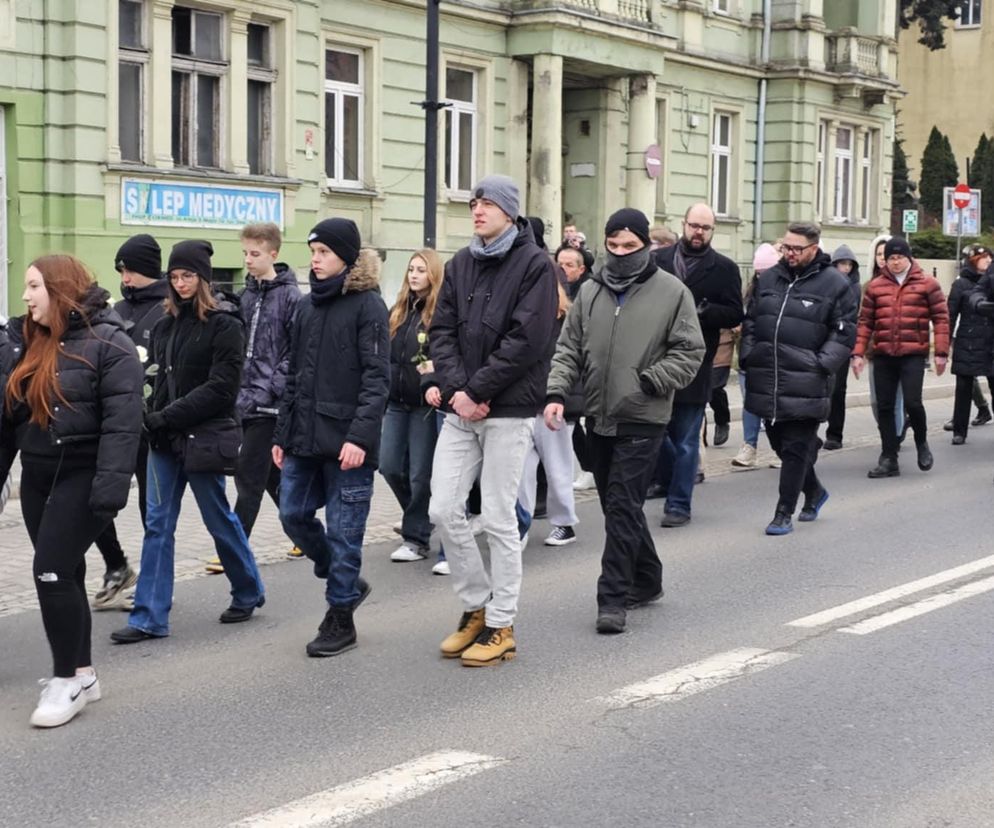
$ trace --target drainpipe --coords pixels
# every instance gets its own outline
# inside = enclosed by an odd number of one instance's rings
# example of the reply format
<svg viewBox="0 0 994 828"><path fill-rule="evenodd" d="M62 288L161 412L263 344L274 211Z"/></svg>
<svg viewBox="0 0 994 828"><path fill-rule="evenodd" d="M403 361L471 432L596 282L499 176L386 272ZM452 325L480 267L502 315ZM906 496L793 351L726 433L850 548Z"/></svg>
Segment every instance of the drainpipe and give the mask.
<svg viewBox="0 0 994 828"><path fill-rule="evenodd" d="M759 83L757 122L756 163L754 202L754 224L753 239L755 246L762 242L762 224L764 204L763 188L764 184L765 150L765 135L768 81L765 74L770 61L770 50L772 19L772 0L763 0L763 28L761 46L761 62L764 74Z"/></svg>

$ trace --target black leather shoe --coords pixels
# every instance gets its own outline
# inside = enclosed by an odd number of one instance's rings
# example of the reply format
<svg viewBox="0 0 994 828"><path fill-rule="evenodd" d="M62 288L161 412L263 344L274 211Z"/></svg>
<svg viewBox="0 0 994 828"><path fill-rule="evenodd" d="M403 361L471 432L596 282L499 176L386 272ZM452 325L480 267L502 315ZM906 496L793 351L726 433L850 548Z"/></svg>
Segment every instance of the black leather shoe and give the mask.
<svg viewBox="0 0 994 828"><path fill-rule="evenodd" d="M626 612L624 608L616 607L604 607L599 610L596 622L596 629L599 634L618 634L624 632L626 624Z"/></svg>
<svg viewBox="0 0 994 828"><path fill-rule="evenodd" d="M871 479L900 476L900 471L896 459L881 456L876 467L867 472L867 476Z"/></svg>
<svg viewBox="0 0 994 828"><path fill-rule="evenodd" d="M954 424L952 418L943 424L943 430L951 433L954 429Z"/></svg>
<svg viewBox="0 0 994 828"><path fill-rule="evenodd" d="M653 483L649 485L646 494L646 500L657 499L663 498L667 496L667 493L663 486Z"/></svg>
<svg viewBox="0 0 994 828"><path fill-rule="evenodd" d="M240 623L249 620L252 616L255 609L260 608L265 604L265 597L261 597L255 606L249 607L242 607L230 606L220 615L219 620L222 624Z"/></svg>
<svg viewBox="0 0 994 828"><path fill-rule="evenodd" d="M976 417L971 421L971 426L980 426L991 422L993 418L990 408L983 408L978 413Z"/></svg>
<svg viewBox="0 0 994 828"><path fill-rule="evenodd" d="M917 446L917 461L919 469L923 471L927 471L931 469L933 465L933 456L926 441L918 445Z"/></svg>
<svg viewBox="0 0 994 828"><path fill-rule="evenodd" d="M636 592L631 592L626 596L625 605L626 610L634 609L646 606L659 600L663 597L664 592L661 587L659 590L649 594L640 594Z"/></svg>
<svg viewBox="0 0 994 828"><path fill-rule="evenodd" d="M665 528L673 528L683 526L690 522L691 516L687 514L672 512L664 512L660 525Z"/></svg>
<svg viewBox="0 0 994 828"><path fill-rule="evenodd" d="M826 438L823 444L823 448L828 451L838 450L842 448L843 444L841 440L828 437L830 438Z"/></svg>
<svg viewBox="0 0 994 828"><path fill-rule="evenodd" d="M730 429L729 424L716 424L714 432L714 443L715 447L723 445L728 442Z"/></svg>
<svg viewBox="0 0 994 828"><path fill-rule="evenodd" d="M965 436L960 434L955 434L952 439L951 442L952 445L963 445L966 441Z"/></svg>
<svg viewBox="0 0 994 828"><path fill-rule="evenodd" d="M131 626L127 626L111 633L110 637L113 642L119 644L129 644L160 637Z"/></svg>

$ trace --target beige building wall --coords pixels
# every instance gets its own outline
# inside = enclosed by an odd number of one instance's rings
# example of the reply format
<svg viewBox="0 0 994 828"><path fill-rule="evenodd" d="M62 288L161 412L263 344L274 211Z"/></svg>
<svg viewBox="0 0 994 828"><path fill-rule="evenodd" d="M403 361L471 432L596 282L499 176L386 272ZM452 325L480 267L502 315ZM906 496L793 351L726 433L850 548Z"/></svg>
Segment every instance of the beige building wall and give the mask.
<svg viewBox="0 0 994 828"><path fill-rule="evenodd" d="M966 159L972 157L981 133L994 137L994 86L990 73L990 57L994 52L994 2L984 0L980 26L947 25L944 49L932 52L917 42L919 35L917 25L901 32L898 41L898 80L908 95L898 105L898 134L903 140L913 181L920 178L921 157L932 127L936 126L949 137L959 167L961 180L966 180Z"/></svg>

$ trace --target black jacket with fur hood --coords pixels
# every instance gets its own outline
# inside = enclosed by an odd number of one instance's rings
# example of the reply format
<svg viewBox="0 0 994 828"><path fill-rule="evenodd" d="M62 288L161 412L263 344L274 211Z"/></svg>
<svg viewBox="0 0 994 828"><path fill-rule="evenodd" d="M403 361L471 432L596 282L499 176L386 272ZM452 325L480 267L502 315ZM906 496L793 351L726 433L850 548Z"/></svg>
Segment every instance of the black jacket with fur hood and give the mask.
<svg viewBox="0 0 994 828"><path fill-rule="evenodd" d="M379 292L380 261L374 250L362 249L356 263L340 276L318 281L311 272L311 293L299 301L292 331L289 369L273 442L292 455L336 460L344 443L349 441L366 451L365 468L377 467L381 426L388 399L390 383L390 347L387 308Z"/></svg>

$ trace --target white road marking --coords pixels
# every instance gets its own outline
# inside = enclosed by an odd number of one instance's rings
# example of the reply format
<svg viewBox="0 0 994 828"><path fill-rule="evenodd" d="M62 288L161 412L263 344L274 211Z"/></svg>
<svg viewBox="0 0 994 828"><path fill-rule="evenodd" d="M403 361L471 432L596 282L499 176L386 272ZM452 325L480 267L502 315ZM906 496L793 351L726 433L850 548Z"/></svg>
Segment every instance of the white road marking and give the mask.
<svg viewBox="0 0 994 828"><path fill-rule="evenodd" d="M444 751L429 754L396 766L382 770L360 779L297 800L232 824L229 828L313 828L345 825L380 810L415 798L448 784L502 764L505 759L462 751Z"/></svg>
<svg viewBox="0 0 994 828"><path fill-rule="evenodd" d="M789 622L787 626L810 628L818 627L929 588L962 578L984 569L994 566L994 554L942 572L895 587Z"/></svg>
<svg viewBox="0 0 994 828"><path fill-rule="evenodd" d="M641 682L626 686L598 699L612 708L619 708L633 705L648 706L665 702L677 701L694 694L705 691L737 679L796 658L797 654L780 651L771 651L753 648L738 648L667 672Z"/></svg>
<svg viewBox="0 0 994 828"><path fill-rule="evenodd" d="M843 632L861 635L868 634L901 622L950 605L956 602L994 589L994 576L966 584L951 590L928 597L918 602L865 619L850 626L839 628L838 632Z"/></svg>

